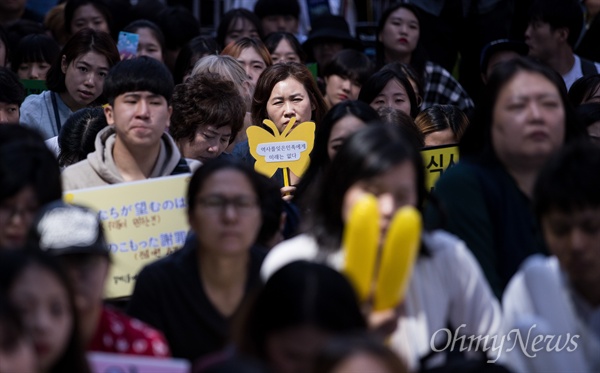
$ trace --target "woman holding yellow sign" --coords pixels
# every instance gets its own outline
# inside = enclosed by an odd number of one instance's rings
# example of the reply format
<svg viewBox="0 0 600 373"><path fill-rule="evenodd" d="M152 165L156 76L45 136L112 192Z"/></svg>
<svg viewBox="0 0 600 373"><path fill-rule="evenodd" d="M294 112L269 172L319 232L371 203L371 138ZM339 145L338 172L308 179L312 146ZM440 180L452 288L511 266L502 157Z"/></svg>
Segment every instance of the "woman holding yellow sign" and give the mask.
<svg viewBox="0 0 600 373"><path fill-rule="evenodd" d="M308 221L306 233L276 246L267 257L261 269L261 274L265 280L280 267L295 260L311 260L326 263L348 275L372 321L384 311L397 318L398 327L390 336L391 346L413 370L417 369L419 358L428 354L433 346L445 346L447 333L436 333L450 325L455 329L464 324L460 332L467 335L494 336L500 328L500 309L475 260L462 241L443 231L421 231L420 211L426 195L424 183L424 170L420 153L403 138L401 130L394 126L370 126L352 135L340 149L320 181Z"/></svg>

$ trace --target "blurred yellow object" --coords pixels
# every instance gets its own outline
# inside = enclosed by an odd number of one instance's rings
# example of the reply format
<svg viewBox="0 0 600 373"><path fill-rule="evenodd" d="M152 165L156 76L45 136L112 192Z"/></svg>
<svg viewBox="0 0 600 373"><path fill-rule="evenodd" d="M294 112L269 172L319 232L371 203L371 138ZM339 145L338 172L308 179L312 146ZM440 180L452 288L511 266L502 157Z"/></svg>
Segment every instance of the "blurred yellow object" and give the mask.
<svg viewBox="0 0 600 373"><path fill-rule="evenodd" d="M356 291L360 302L363 303L368 300L371 292L373 283L380 235L380 219L377 199L371 194L367 194L362 198L352 207L349 218L345 226L343 238L343 247L345 251L345 260L344 273L348 276Z"/></svg>
<svg viewBox="0 0 600 373"><path fill-rule="evenodd" d="M416 208L408 206L398 210L391 221L385 241L379 267L374 300L374 310L379 311L395 307L403 300L409 282L420 245L420 240L422 225L421 215Z"/></svg>

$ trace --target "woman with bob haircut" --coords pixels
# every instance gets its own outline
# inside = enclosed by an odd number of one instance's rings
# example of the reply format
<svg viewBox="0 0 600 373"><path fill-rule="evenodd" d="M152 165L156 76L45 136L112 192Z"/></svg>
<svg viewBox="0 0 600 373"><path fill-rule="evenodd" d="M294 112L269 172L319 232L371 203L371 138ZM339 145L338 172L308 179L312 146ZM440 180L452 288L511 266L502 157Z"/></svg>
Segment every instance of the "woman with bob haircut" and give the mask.
<svg viewBox="0 0 600 373"><path fill-rule="evenodd" d="M567 142L586 135L569 102L563 80L555 71L534 61L524 58L518 58L503 64L494 70L488 82L487 91L473 121L467 129L460 143L461 162L447 170L437 182L434 194L440 201L444 214L434 208L428 209L427 223L438 224L442 216L446 217L446 229L463 239L478 260L497 298L501 296L505 287L525 258L533 254L547 252L540 228L531 209L531 198L534 182L544 163Z"/></svg>
<svg viewBox="0 0 600 373"><path fill-rule="evenodd" d="M258 39L244 37L226 46L221 53L221 55L228 55L236 59L242 66L250 78L253 85L256 85L258 79L264 70L273 64L270 54L263 42Z"/></svg>
<svg viewBox="0 0 600 373"><path fill-rule="evenodd" d="M366 322L360 310L355 292L346 278L336 271L324 265L305 261L298 261L284 266L270 277L253 302L248 305L247 315L238 333L238 345L241 354L256 358L267 363L273 372L289 373L296 372L311 372L314 359L322 346L329 337L366 331Z"/></svg>
<svg viewBox="0 0 600 373"><path fill-rule="evenodd" d="M268 50L274 63L291 62L305 63L307 56L298 40L293 34L286 32L272 32L265 38L264 43Z"/></svg>
<svg viewBox="0 0 600 373"><path fill-rule="evenodd" d="M264 37L261 23L257 16L252 12L243 8L236 8L228 11L222 17L216 32L216 40L222 49L226 47L231 43L245 37L256 39L261 39Z"/></svg>
<svg viewBox="0 0 600 373"><path fill-rule="evenodd" d="M375 195L381 217L380 234L380 246L385 240L385 234L393 216L401 207L410 206L422 211L427 195L425 184L423 160L419 150L406 141L400 128L392 125L375 125L363 129L350 136L339 150L316 187L317 192L306 218L305 233L278 245L269 252L261 269L261 277L266 280L287 263L299 260L308 260L326 264L341 271L344 261L342 237L351 210L357 201L367 194ZM417 370L419 359L431 351L431 343L435 345L445 338L435 331L451 326L452 330L464 324L461 334L491 336L499 332L501 321L500 308L471 253L458 238L442 230L424 230L421 235L420 249L403 302L393 309L382 312L399 325L389 338L391 348L408 364L411 371ZM372 312L369 316L371 324L382 315Z"/></svg>
<svg viewBox="0 0 600 373"><path fill-rule="evenodd" d="M104 104L103 93L104 81L110 68L120 60L118 51L114 42L109 34L88 29L84 29L71 37L60 53L47 74L46 83L48 90L36 95L29 95L21 106L21 124L38 130L46 140L58 135L63 124L72 113L84 107Z"/></svg>
<svg viewBox="0 0 600 373"><path fill-rule="evenodd" d="M192 361L201 356L223 349L231 340L230 330L231 322L248 296L260 283L259 270L265 254L254 245L264 222L266 201L272 193L268 179L243 164L226 159L216 159L208 162L198 169L191 178L187 193L187 215L192 234L186 241L183 248L168 256L147 266L139 273L127 313L163 331L174 357L185 358Z"/></svg>
<svg viewBox="0 0 600 373"><path fill-rule="evenodd" d="M323 74L325 85L325 99L330 107L342 101L349 100L357 100L362 87L373 73L374 69L374 65L364 53L351 49L349 50L343 50L337 53L329 63L323 68Z"/></svg>
<svg viewBox="0 0 600 373"><path fill-rule="evenodd" d="M389 107L400 110L404 112L414 119L417 115L419 111L419 106L417 101L417 97L409 80L405 75L396 70L388 69L383 69L369 77L361 89L358 99L368 104L376 110L385 107Z"/></svg>
<svg viewBox="0 0 600 373"><path fill-rule="evenodd" d="M53 38L43 34L32 34L24 37L20 40L15 50L11 51L11 69L18 75L20 79L41 80L46 80L46 76L48 71L57 58L60 51L60 47Z"/></svg>
<svg viewBox="0 0 600 373"><path fill-rule="evenodd" d="M469 124L468 116L457 107L453 105L434 105L424 110L416 116L415 123L424 136L425 146L431 146L457 144L461 139Z"/></svg>

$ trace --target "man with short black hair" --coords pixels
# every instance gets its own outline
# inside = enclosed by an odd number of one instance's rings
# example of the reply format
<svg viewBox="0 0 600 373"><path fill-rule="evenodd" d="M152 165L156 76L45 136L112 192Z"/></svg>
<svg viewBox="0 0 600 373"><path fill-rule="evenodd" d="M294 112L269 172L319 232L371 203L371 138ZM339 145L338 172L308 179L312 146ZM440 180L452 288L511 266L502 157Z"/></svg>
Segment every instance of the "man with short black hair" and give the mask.
<svg viewBox="0 0 600 373"><path fill-rule="evenodd" d="M551 67L562 76L568 89L579 77L600 73L600 64L581 58L574 53L574 48L579 38L584 22L581 6L577 0L535 0L529 14L529 24L525 33L525 41L529 48L529 56L536 58Z"/></svg>
<svg viewBox="0 0 600 373"><path fill-rule="evenodd" d="M200 162L183 158L171 136L165 132L169 126L172 111L171 100L174 89L173 77L164 64L154 59L145 56L120 62L111 69L104 83L104 94L109 101L104 110L109 127L99 132L96 138L95 152L89 154L87 159L65 169L63 173L63 189L68 190L86 188L192 172L200 166Z"/></svg>
<svg viewBox="0 0 600 373"><path fill-rule="evenodd" d="M6 67L0 67L0 124L9 123L19 124L20 114L20 107L25 98L26 92L24 87L16 74Z"/></svg>
<svg viewBox="0 0 600 373"><path fill-rule="evenodd" d="M285 1L279 0L258 0L255 5L254 12L260 20L265 36L274 32L288 32L297 36L299 23L300 7L297 0L289 0Z"/></svg>

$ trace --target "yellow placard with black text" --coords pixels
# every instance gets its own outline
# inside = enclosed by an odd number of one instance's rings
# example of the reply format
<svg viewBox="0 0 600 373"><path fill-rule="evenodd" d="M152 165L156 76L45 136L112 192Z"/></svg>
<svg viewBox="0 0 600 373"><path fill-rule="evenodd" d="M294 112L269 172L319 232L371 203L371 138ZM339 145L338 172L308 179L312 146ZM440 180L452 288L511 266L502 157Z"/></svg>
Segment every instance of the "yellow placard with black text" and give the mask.
<svg viewBox="0 0 600 373"><path fill-rule="evenodd" d="M433 191L435 184L439 178L447 169L455 164L459 161L459 150L457 145L443 145L441 146L429 147L421 150L421 152L425 169L425 185L428 191Z"/></svg>
<svg viewBox="0 0 600 373"><path fill-rule="evenodd" d="M138 274L142 267L181 248L185 241L189 229L186 211L187 207L185 197L190 175L186 174L93 188L65 192L64 197L65 202L86 206L98 211L108 243L112 260L112 267L107 279L105 292L106 298L113 299L131 295Z"/></svg>

